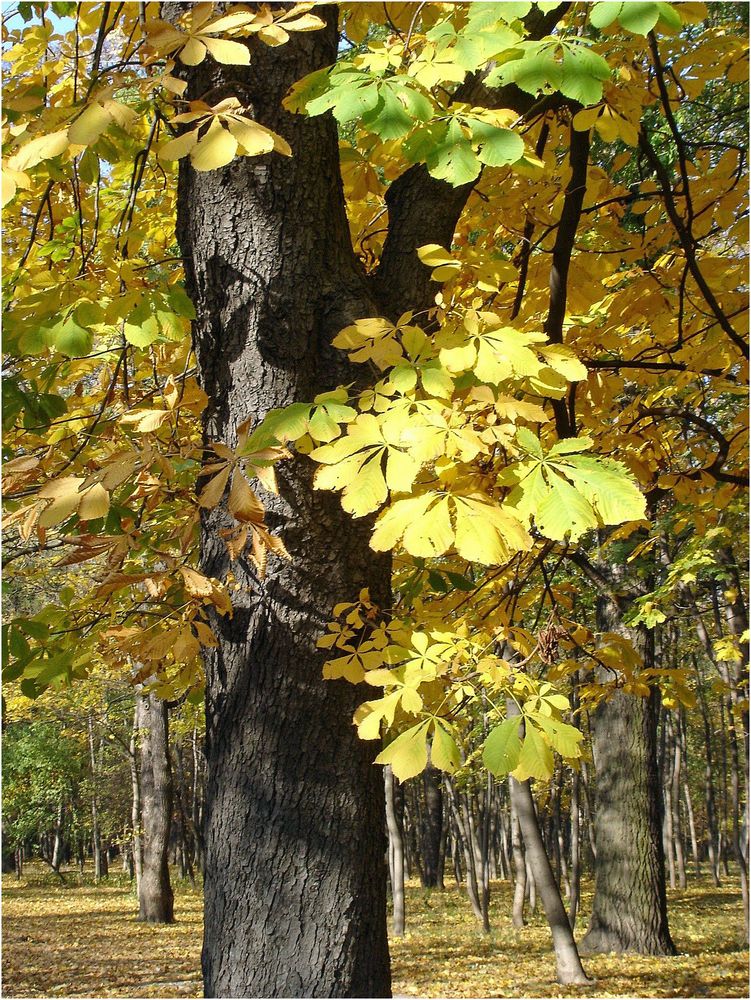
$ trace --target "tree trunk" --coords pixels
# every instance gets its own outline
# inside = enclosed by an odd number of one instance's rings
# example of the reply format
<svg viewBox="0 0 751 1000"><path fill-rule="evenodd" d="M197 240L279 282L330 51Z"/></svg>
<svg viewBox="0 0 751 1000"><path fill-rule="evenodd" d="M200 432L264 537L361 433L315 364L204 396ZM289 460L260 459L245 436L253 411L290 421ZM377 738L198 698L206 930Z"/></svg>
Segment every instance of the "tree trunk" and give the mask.
<svg viewBox="0 0 751 1000"><path fill-rule="evenodd" d="M537 887L533 867L530 858L525 854L525 873L526 895L527 903L530 916L534 916L537 911Z"/></svg>
<svg viewBox="0 0 751 1000"><path fill-rule="evenodd" d="M677 717L672 717L670 723L673 748L673 765L671 783L671 797L670 806L673 817L673 835L679 886L683 891L687 887L684 845L680 809L681 773L681 749Z"/></svg>
<svg viewBox="0 0 751 1000"><path fill-rule="evenodd" d="M397 815L403 818L403 838L405 861L405 878L411 878L413 870L422 871L423 867L419 818L421 814L420 803L417 784L414 780L403 784L397 782L394 787L395 803Z"/></svg>
<svg viewBox="0 0 751 1000"><path fill-rule="evenodd" d="M451 840L451 853L454 876L457 887L460 887L462 883L462 876L460 846L460 835L456 821L452 809L451 814L451 821L449 825Z"/></svg>
<svg viewBox="0 0 751 1000"><path fill-rule="evenodd" d="M573 931L575 928L579 903L581 876L580 849L580 831L579 798L580 776L578 771L573 771L572 776L572 785L570 811L570 837L571 861L570 892L568 912L569 921Z"/></svg>
<svg viewBox="0 0 751 1000"><path fill-rule="evenodd" d="M140 770L142 829L142 871L138 886L139 920L150 923L171 923L173 919L173 893L170 882L168 860L172 807L172 784L168 752L168 711L166 703L152 692L137 695L141 766Z"/></svg>
<svg viewBox="0 0 751 1000"><path fill-rule="evenodd" d="M509 851L509 839L510 817L506 805L505 786L499 785L497 789L498 796L497 801L498 829L500 856L501 877L505 880L510 880L512 876L511 871L511 861Z"/></svg>
<svg viewBox="0 0 751 1000"><path fill-rule="evenodd" d="M583 970L571 928L542 838L536 815L529 781L517 782L515 778L510 778L511 797L514 802L525 844L526 854L534 872L535 882L540 895L553 940L558 982L562 984L586 984L591 982Z"/></svg>
<svg viewBox="0 0 751 1000"><path fill-rule="evenodd" d="M272 559L262 580L245 557L234 562L233 616L212 615L219 647L206 651L207 756L204 973L206 996L389 996L390 978L386 928L385 817L382 773L372 766L374 746L360 741L350 720L365 693L346 681L322 681L323 652L315 646L336 602L355 599L365 586L378 607L389 606L390 560L369 550L370 523L344 514L338 496L312 490L312 462L299 456L279 466L279 496L266 500L269 526L283 537L292 560ZM294 154L237 159L220 169L197 173L185 158L180 165L177 233L186 265L188 289L195 306L194 341L202 385L210 400L204 419L204 441L236 447L238 426L250 418L256 424L271 410L362 379L363 373L330 345L334 334L356 319L379 314L351 246L338 163L338 133L331 115L310 119L285 112L280 103L293 82L336 59L338 38L333 9L319 8L328 23L323 30L297 34L278 49L252 43L252 66L221 67L208 57L200 66L186 68L187 98L238 96L253 117L286 137ZM202 518L202 567L207 575L224 581L231 566L221 531L231 523L223 503ZM167 17L183 5L164 4Z"/></svg>
<svg viewBox="0 0 751 1000"><path fill-rule="evenodd" d="M442 834L439 857L439 886L442 890L445 886L444 882L446 858L450 835L450 830L448 821L444 813L442 828Z"/></svg>
<svg viewBox="0 0 751 1000"><path fill-rule="evenodd" d="M589 846L590 854L591 866L594 867L597 853L596 844L594 833L594 809L592 799L589 770L585 761L581 762L581 785L583 792L583 802L587 833L587 841Z"/></svg>
<svg viewBox="0 0 751 1000"><path fill-rule="evenodd" d="M713 743L708 708L704 691L704 679L700 671L696 656L693 656L694 669L699 679L697 687L703 726L705 750L704 786L705 790L706 828L707 852L710 870L715 887L720 887L718 847L717 843L718 833L713 774Z"/></svg>
<svg viewBox="0 0 751 1000"><path fill-rule="evenodd" d="M691 848L691 852L694 862L695 869L697 877L701 875L701 868L700 857L693 806L688 779L687 776L683 784L683 790Z"/></svg>
<svg viewBox="0 0 751 1000"><path fill-rule="evenodd" d="M481 831L479 838L479 843L481 855L481 865L480 869L484 911L488 914L488 930L489 928L490 884L491 834L491 816L493 801L494 778L489 771L485 774L484 791L482 797L482 809L480 817Z"/></svg>
<svg viewBox="0 0 751 1000"><path fill-rule="evenodd" d="M726 832L729 828L730 823L729 818L728 767L728 729L729 723L725 716L725 698L719 697L720 717L720 752L721 766L720 773L722 777L722 815L718 835L718 856L725 877L729 877L728 852L728 844Z"/></svg>
<svg viewBox="0 0 751 1000"><path fill-rule="evenodd" d="M444 775L444 781L453 815L456 835L456 851L460 846L464 857L466 873L466 888L469 901L474 914L483 927L484 932L490 932L488 910L483 908L483 903L478 876L477 857L473 842L473 829L469 821L469 814L464 793L458 791L452 778L448 775Z"/></svg>
<svg viewBox="0 0 751 1000"><path fill-rule="evenodd" d="M732 711L732 706L729 702L728 709L730 746L731 750L731 791L733 846L736 861L738 865L744 916L744 927L748 932L748 907L749 899L746 854L744 853L741 826L739 762L739 743L736 727L736 719Z"/></svg>
<svg viewBox="0 0 751 1000"><path fill-rule="evenodd" d="M91 804L92 826L92 850L94 870L94 882L98 882L106 872L105 868L106 862L103 863L103 855L100 834L98 811L97 772L94 738L93 719L90 711L87 717L89 760L91 775Z"/></svg>
<svg viewBox="0 0 751 1000"><path fill-rule="evenodd" d="M571 896L571 887L566 856L566 848L565 831L562 814L561 800L563 793L564 774L562 768L558 768L558 772L553 779L552 826L556 859L556 873L558 884L563 887L566 896L569 900Z"/></svg>
<svg viewBox="0 0 751 1000"><path fill-rule="evenodd" d="M11 845L3 829L2 836L2 849L1 853L2 865L2 874L14 872L15 868L15 849Z"/></svg>
<svg viewBox="0 0 751 1000"><path fill-rule="evenodd" d="M191 846L189 840L189 824L186 800L186 789L185 774L183 763L182 749L179 743L174 744L174 768L175 800L177 808L179 844L181 871L181 877L188 877L192 887L196 886L195 875L191 855ZM194 842L195 838L190 838Z"/></svg>
<svg viewBox="0 0 751 1000"><path fill-rule="evenodd" d="M140 777L138 767L138 752L137 739L139 720L139 699L137 695L134 710L133 726L129 746L129 763L131 778L131 824L132 828L131 843L134 873L136 881L136 889L138 894L141 881L143 856L142 851L141 820L141 798Z"/></svg>
<svg viewBox="0 0 751 1000"><path fill-rule="evenodd" d="M194 726L191 737L191 742L193 765L191 799L191 827L194 839L194 856L196 864L200 871L204 872L204 858L203 815L203 772L202 768L203 756L199 749L197 731Z"/></svg>
<svg viewBox="0 0 751 1000"><path fill-rule="evenodd" d="M403 823L400 823L395 805L394 784L394 778L391 766L387 765L383 769L385 789L386 814L388 830L389 848L389 869L392 892L393 916L392 924L394 936L403 936L405 932L404 860L404 850Z"/></svg>
<svg viewBox="0 0 751 1000"><path fill-rule="evenodd" d="M676 856L674 848L674 815L672 807L672 765L670 760L671 750L669 718L668 713L664 711L661 732L660 751L658 759L662 777L662 836L663 852L666 859L670 888L675 889L677 885L677 879Z"/></svg>
<svg viewBox="0 0 751 1000"><path fill-rule="evenodd" d="M515 801L510 789L511 778L509 778L511 830L512 842L512 853L514 868L514 893L512 907L512 923L515 928L521 928L525 925L524 914L524 906L527 888L526 881L526 862L518 815Z"/></svg>
<svg viewBox="0 0 751 1000"><path fill-rule="evenodd" d="M55 824L54 842L53 846L51 863L54 871L59 871L62 859L62 853L63 845L62 834L64 814L64 800L61 796L59 803Z"/></svg>
<svg viewBox="0 0 751 1000"><path fill-rule="evenodd" d="M596 800L595 833L597 852L595 867L595 890L590 927L580 946L583 952L635 951L643 954L672 955L675 951L668 927L662 835L661 797L657 757L657 728L658 694L643 698L616 692L610 699L600 704L592 716L594 762L596 770ZM619 621L619 611L610 600L601 598L598 603L599 628L624 631L642 655L647 667L654 661L651 632L626 630Z"/></svg>
<svg viewBox="0 0 751 1000"><path fill-rule="evenodd" d="M483 840L478 832L478 816L475 807L473 790L468 786L465 792L459 794L464 829L466 832L468 845L471 856L472 880L475 886L479 907L479 915L484 933L490 933L489 912L489 886L487 872L487 854Z"/></svg>
<svg viewBox="0 0 751 1000"><path fill-rule="evenodd" d="M443 802L440 770L429 766L423 774L423 783L425 806L422 818L422 862L421 880L425 888L443 888L443 873L440 866L441 848L443 833Z"/></svg>

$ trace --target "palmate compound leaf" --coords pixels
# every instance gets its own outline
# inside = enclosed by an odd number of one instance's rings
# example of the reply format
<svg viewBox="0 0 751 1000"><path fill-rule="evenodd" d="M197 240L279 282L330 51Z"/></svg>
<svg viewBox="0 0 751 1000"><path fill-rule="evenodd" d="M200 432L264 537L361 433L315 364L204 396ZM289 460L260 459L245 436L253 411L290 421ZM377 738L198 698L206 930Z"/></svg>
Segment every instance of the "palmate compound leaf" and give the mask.
<svg viewBox="0 0 751 1000"><path fill-rule="evenodd" d="M471 130L473 143L478 145L478 157L481 162L489 166L503 166L515 163L524 155L524 143L522 137L511 128L505 127L507 120L505 116L497 113L494 121L492 115L486 112L486 119L468 113L464 120Z"/></svg>
<svg viewBox="0 0 751 1000"><path fill-rule="evenodd" d="M517 766L511 773L516 780L523 781L532 778L545 781L552 776L554 768L554 760L552 751L539 731L534 725L527 723Z"/></svg>
<svg viewBox="0 0 751 1000"><path fill-rule="evenodd" d="M176 160L188 155L194 168L200 171L208 171L227 165L237 155L256 156L275 151L286 156L292 156L291 147L282 137L242 113L244 109L235 98L227 98L213 107L201 101L191 102L189 111L174 118L173 123L193 124L193 129L160 145L158 155L161 159Z"/></svg>
<svg viewBox="0 0 751 1000"><path fill-rule="evenodd" d="M544 45L534 42L520 43L514 54L516 57L503 62L490 73L487 78L488 85L495 87L513 82L521 89L534 95L541 90L552 91L560 88L563 74L562 67L555 57L555 45Z"/></svg>
<svg viewBox="0 0 751 1000"><path fill-rule="evenodd" d="M37 498L45 504L38 520L39 527L49 528L60 524L76 512L80 520L91 520L105 516L109 512L110 501L109 492L97 483L85 489L85 480L77 477L62 477L47 483L38 491Z"/></svg>
<svg viewBox="0 0 751 1000"><path fill-rule="evenodd" d="M453 545L460 556L471 562L493 565L505 562L513 552L528 550L533 542L513 510L491 502L480 494L466 496L429 492L419 496L397 501L383 513L377 522L371 540L371 547L377 551L392 549L399 543L412 555L425 558L441 555Z"/></svg>
<svg viewBox="0 0 751 1000"><path fill-rule="evenodd" d="M519 781L531 778L546 781L552 776L554 764L553 750L569 761L580 757L583 734L573 726L557 718L539 711L525 712L523 716L512 716L493 729L486 739L483 754L483 761L488 770L498 778L510 774ZM523 740L520 734L520 725L523 721L525 725Z"/></svg>
<svg viewBox="0 0 751 1000"><path fill-rule="evenodd" d="M175 54L180 61L189 66L199 65L205 58L208 51L217 62L227 65L250 65L250 52L246 44L216 35L234 34L242 36L255 35L267 45L274 47L288 42L290 31L313 31L323 27L324 23L319 17L300 9L302 5L295 5L272 15L265 6L257 11L244 10L232 11L212 21L213 3L197 3L190 6L177 25L158 19L150 19L146 23L149 47L161 56Z"/></svg>
<svg viewBox="0 0 751 1000"><path fill-rule="evenodd" d="M413 120L406 111L398 96L391 88L384 84L379 87L377 102L373 109L365 113L360 120L362 126L372 131L385 141L402 137L409 132L413 124Z"/></svg>
<svg viewBox="0 0 751 1000"><path fill-rule="evenodd" d="M402 782L422 772L426 768L428 752L427 743L430 720L425 720L396 737L375 759L375 763L387 765L391 765L395 777Z"/></svg>
<svg viewBox="0 0 751 1000"><path fill-rule="evenodd" d="M603 83L610 78L610 68L604 58L583 45L578 45L572 48L565 48L563 55L563 76L560 88L563 95L584 105L594 105L601 101L603 93Z"/></svg>
<svg viewBox="0 0 751 1000"><path fill-rule="evenodd" d="M547 716L539 711L528 716L545 735L552 748L561 756L569 760L579 758L582 752L581 746L584 736L577 728L552 716Z"/></svg>
<svg viewBox="0 0 751 1000"><path fill-rule="evenodd" d="M340 125L357 120L360 126L385 141L402 137L410 131L416 121L428 121L433 114L433 103L417 82L409 78L396 76L384 79L382 75L357 66L345 63L310 74L293 86L285 98L284 106L290 111L316 117L330 110Z"/></svg>
<svg viewBox="0 0 751 1000"><path fill-rule="evenodd" d="M68 357L83 357L91 351L93 340L92 332L79 324L71 316L47 330L46 338L49 344Z"/></svg>
<svg viewBox="0 0 751 1000"><path fill-rule="evenodd" d="M507 718L490 732L486 739L483 751L483 762L486 768L495 776L500 778L514 770L518 766L522 745L519 732L521 719L517 716Z"/></svg>
<svg viewBox="0 0 751 1000"><path fill-rule="evenodd" d="M457 770L461 763L460 753L449 724L440 719L434 718L433 739L431 749L431 765L450 774Z"/></svg>
<svg viewBox="0 0 751 1000"><path fill-rule="evenodd" d="M679 12L669 3L652 0L629 0L629 2L602 2L594 4L589 15L590 23L595 27L601 29L610 25L617 20L622 28L633 33L646 36L655 26L672 33L680 30L682 22Z"/></svg>
<svg viewBox="0 0 751 1000"><path fill-rule="evenodd" d="M498 317L490 313L469 311L465 317L463 326L447 336L439 354L441 364L452 374L471 371L479 381L494 385L513 377L520 378L538 375L544 366L533 349L544 338L540 335L525 333L504 325Z"/></svg>
<svg viewBox="0 0 751 1000"><path fill-rule="evenodd" d="M481 169L481 163L472 148L471 142L458 121L454 118L450 123L445 136L425 157L430 176L446 181L453 186L457 187L476 179Z"/></svg>
<svg viewBox="0 0 751 1000"><path fill-rule="evenodd" d="M312 458L321 464L315 475L314 486L318 489L342 490L342 507L357 518L378 509L385 501L389 492L410 492L423 462L413 454L418 443L415 438L416 426L409 423L406 413L404 422L380 420L373 414L363 412L347 427L347 435L315 449L310 453ZM408 431L410 451L404 443Z"/></svg>
<svg viewBox="0 0 751 1000"><path fill-rule="evenodd" d="M554 463L573 481L574 485L596 508L605 524L614 524L643 519L646 512L646 503L645 499L623 464L613 459L582 455L578 455L565 463Z"/></svg>
<svg viewBox="0 0 751 1000"><path fill-rule="evenodd" d="M506 502L527 525L533 520L541 533L552 540L563 541L568 535L573 542L588 530L606 524L617 524L645 518L646 500L624 465L610 458L580 454L593 446L589 438L564 439L558 442L545 454L541 454L539 443L527 429L517 431L517 440L528 458L511 466L499 477L500 481L514 486Z"/></svg>
<svg viewBox="0 0 751 1000"><path fill-rule="evenodd" d="M67 149L70 144L67 128L55 132L35 137L21 146L7 161L7 166L14 171L22 172L45 160L59 155Z"/></svg>
<svg viewBox="0 0 751 1000"><path fill-rule="evenodd" d="M535 512L535 521L540 531L545 537L562 541L568 534L573 542L581 537L585 532L598 526L597 513L587 499L569 484L567 480L547 469L546 477L548 487Z"/></svg>
<svg viewBox="0 0 751 1000"><path fill-rule="evenodd" d="M547 39L547 40L522 42L511 52L512 58L499 64L488 76L487 82L491 87L512 82L528 93L560 91L564 95L583 104L596 104L602 99L603 83L610 77L610 68L604 58L590 49L586 43L578 40Z"/></svg>

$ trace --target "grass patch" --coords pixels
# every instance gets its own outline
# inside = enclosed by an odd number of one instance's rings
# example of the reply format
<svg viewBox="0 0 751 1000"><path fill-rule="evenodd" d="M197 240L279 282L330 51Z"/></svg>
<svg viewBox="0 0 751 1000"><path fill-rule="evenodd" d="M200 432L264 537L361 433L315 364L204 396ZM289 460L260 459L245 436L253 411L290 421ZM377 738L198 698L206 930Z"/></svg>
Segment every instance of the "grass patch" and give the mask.
<svg viewBox="0 0 751 1000"><path fill-rule="evenodd" d="M672 959L609 955L585 958L585 968L597 981L590 987L563 988L556 984L548 928L539 912L522 931L513 930L510 919L511 887L503 881L493 885L491 906L492 934L483 935L475 922L463 891L451 883L444 892L422 890L415 882L407 888L407 935L392 941L393 994L414 997L748 997L748 952L743 933L740 893L728 882L717 890L706 880L693 881L686 891L669 891L671 930L680 954ZM66 885L37 865L30 865L22 881L3 875L3 994L7 997L201 997L200 961L203 909L200 890L178 882L175 895L176 924L169 926L146 926L135 922L137 907L133 889L120 876L96 886L73 871L66 873ZM592 888L586 885L583 899L585 919L580 921L576 932L584 933Z"/></svg>

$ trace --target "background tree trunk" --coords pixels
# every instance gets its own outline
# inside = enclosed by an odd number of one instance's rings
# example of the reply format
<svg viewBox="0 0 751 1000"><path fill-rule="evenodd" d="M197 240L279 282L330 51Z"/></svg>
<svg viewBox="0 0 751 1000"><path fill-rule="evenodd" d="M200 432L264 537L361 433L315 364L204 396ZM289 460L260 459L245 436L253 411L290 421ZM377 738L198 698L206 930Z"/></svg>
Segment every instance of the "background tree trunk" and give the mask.
<svg viewBox="0 0 751 1000"><path fill-rule="evenodd" d="M139 698L136 696L133 720L133 726L128 749L131 780L131 820L132 834L131 839L133 864L137 893L139 892L142 873L142 865L143 861L141 827L141 789L138 765L139 750L138 744L139 708Z"/></svg>
<svg viewBox="0 0 751 1000"><path fill-rule="evenodd" d="M570 884L571 888L568 911L569 921L574 931L578 912L581 878L580 849L580 830L579 797L580 776L578 771L573 771L572 776L572 785L570 805L570 825L571 871Z"/></svg>
<svg viewBox="0 0 751 1000"><path fill-rule="evenodd" d="M383 776L372 764L374 747L359 740L350 719L364 693L345 681L325 682L320 675L325 656L315 645L336 602L355 599L365 586L379 607L390 601L390 560L369 550L370 525L343 512L338 497L312 490L312 464L302 456L279 467L280 495L268 501L268 524L282 535L292 560L271 559L264 580L244 557L231 566L237 582L232 617L213 617L219 647L206 653L207 755L204 978L206 996L390 996L387 932ZM332 9L319 8L327 28L293 37L279 49L252 44L252 66L223 68L210 60L187 70L188 98L238 96L253 116L288 139L295 155L237 159L223 168L199 174L184 160L180 166L177 230L196 313L194 340L202 384L209 397L204 426L205 441L236 445L238 425L250 418L256 424L270 411L363 377L330 343L334 335L351 321L378 313L352 250L339 172L337 130L331 116L309 119L284 112L280 103L293 82L336 59L338 35ZM205 573L224 581L231 565L220 532L231 523L222 506L202 517L202 562Z"/></svg>
<svg viewBox="0 0 751 1000"><path fill-rule="evenodd" d="M202 873L204 869L203 805L204 781L203 765L204 757L200 750L196 726L194 727L191 736L191 742L193 765L191 797L191 827L194 839L194 857L198 868Z"/></svg>
<svg viewBox="0 0 751 1000"><path fill-rule="evenodd" d="M98 811L98 795L97 788L98 784L93 722L92 715L89 711L87 718L87 726L90 770L91 774L91 802L92 832L91 837L94 872L94 881L98 882L106 872L106 861L103 861L103 854L100 835Z"/></svg>
<svg viewBox="0 0 751 1000"><path fill-rule="evenodd" d="M441 845L443 837L443 801L440 770L429 766L422 775L425 803L422 819L422 885L427 888L443 888L443 872L441 862Z"/></svg>
<svg viewBox="0 0 751 1000"><path fill-rule="evenodd" d="M526 855L534 871L535 882L540 894L553 941L558 981L562 984L585 984L590 982L582 967L573 934L543 842L535 812L529 781L519 782L510 777L510 788L525 845Z"/></svg>
<svg viewBox="0 0 751 1000"><path fill-rule="evenodd" d="M173 893L170 882L168 860L172 807L172 785L168 751L168 710L165 702L152 692L138 695L138 701L141 767L142 861L141 877L138 883L139 920L151 923L169 923L173 921Z"/></svg>
<svg viewBox="0 0 751 1000"><path fill-rule="evenodd" d="M591 714L592 745L596 776L596 811L594 823L596 845L594 902L589 928L580 946L583 953L633 951L645 954L671 955L676 953L668 928L662 822L663 812L657 753L659 693L653 690L649 698L637 697L617 691ZM623 615L634 595L624 592L625 572L622 567L586 564L585 569L600 590L596 609L598 630L620 633L631 642L647 668L655 664L654 633L642 626L633 630L623 624ZM598 681L612 681L612 674L598 666Z"/></svg>
<svg viewBox="0 0 751 1000"><path fill-rule="evenodd" d="M395 781L391 765L386 765L383 770L385 789L385 798L389 845L389 870L392 894L393 917L392 924L394 936L403 936L405 932L405 869L403 823L403 817L398 816L395 800Z"/></svg>
<svg viewBox="0 0 751 1000"><path fill-rule="evenodd" d="M596 771L596 801L595 832L597 851L595 866L595 893L590 927L581 944L582 950L591 952L632 951L647 954L676 954L668 927L662 835L661 799L656 760L657 693L646 699L617 692L610 700L600 705L592 717L594 758Z"/></svg>
<svg viewBox="0 0 751 1000"><path fill-rule="evenodd" d="M512 907L512 923L515 928L521 928L525 925L524 914L524 906L527 888L526 883L526 873L527 869L523 843L516 806L510 787L512 780L509 776L510 817L512 842L512 853L514 868L514 893Z"/></svg>
<svg viewBox="0 0 751 1000"><path fill-rule="evenodd" d="M62 862L63 840L63 836L62 838L65 801L63 797L61 796L55 821L54 835L54 839L51 862L53 870L58 871Z"/></svg>
<svg viewBox="0 0 751 1000"><path fill-rule="evenodd" d="M186 801L186 785L181 744L177 741L173 747L173 756L174 762L173 775L174 795L178 824L179 851L181 870L181 877L188 877L193 888L196 884L191 853L191 846L195 839L189 836L189 822Z"/></svg>

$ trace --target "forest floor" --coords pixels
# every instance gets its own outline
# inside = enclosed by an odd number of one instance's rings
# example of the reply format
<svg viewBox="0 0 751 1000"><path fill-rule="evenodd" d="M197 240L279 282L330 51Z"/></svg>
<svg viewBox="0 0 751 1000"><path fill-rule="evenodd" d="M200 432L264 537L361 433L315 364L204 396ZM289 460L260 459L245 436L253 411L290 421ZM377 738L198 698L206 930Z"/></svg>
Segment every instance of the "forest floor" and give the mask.
<svg viewBox="0 0 751 1000"><path fill-rule="evenodd" d="M748 952L743 932L740 893L730 881L717 890L705 879L693 880L686 891L669 891L671 930L680 954L672 959L609 955L586 958L584 965L595 981L592 986L564 988L556 984L548 929L539 913L522 931L513 930L510 920L511 889L506 882L493 883L491 901L492 934L484 937L474 920L464 891L450 882L444 892L423 890L414 882L407 889L407 935L391 942L394 996L419 997L748 997ZM129 883L118 874L96 887L73 871L66 874L66 885L35 864L20 882L3 875L2 936L2 997L201 997L200 962L202 923L200 891L176 884L176 923L170 926L146 926L135 921L135 898ZM584 914L591 902L591 887L584 886Z"/></svg>

